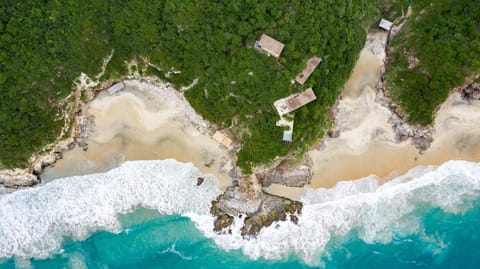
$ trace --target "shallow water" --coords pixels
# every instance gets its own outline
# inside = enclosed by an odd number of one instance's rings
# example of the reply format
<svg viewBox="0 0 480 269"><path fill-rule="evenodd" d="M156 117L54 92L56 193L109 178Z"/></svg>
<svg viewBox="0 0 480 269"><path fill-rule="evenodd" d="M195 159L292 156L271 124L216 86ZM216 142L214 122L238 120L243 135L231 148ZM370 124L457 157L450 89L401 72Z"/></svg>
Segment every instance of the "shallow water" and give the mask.
<svg viewBox="0 0 480 269"><path fill-rule="evenodd" d="M288 222L275 224L264 230L257 237L246 240L239 236L238 226L233 226L232 235L217 235L212 232L212 219L209 214L210 202L221 192L215 179L202 174L195 167L172 160L128 162L110 172L56 180L41 186L0 197L0 268L313 268L478 268L480 239L480 164L461 161L451 161L439 167L419 167L380 186L374 177L339 184L333 189L309 189L303 196L304 207L298 225ZM197 176L204 176L206 180L202 186L195 186Z"/></svg>

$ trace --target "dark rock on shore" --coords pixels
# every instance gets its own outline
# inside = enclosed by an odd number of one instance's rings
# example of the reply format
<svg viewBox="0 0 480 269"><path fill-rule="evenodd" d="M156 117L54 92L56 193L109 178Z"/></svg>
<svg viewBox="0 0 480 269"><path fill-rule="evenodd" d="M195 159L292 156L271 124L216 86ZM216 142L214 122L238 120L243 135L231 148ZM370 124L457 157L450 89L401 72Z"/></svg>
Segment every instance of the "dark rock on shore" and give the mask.
<svg viewBox="0 0 480 269"><path fill-rule="evenodd" d="M256 175L263 187L267 187L274 183L278 184L282 184L291 187L303 187L304 185L309 183L312 177L313 173L311 169L312 163L311 159L307 155L297 167L293 167L289 164L295 161L290 159L285 159L280 162L276 167L263 172Z"/></svg>
<svg viewBox="0 0 480 269"><path fill-rule="evenodd" d="M77 124L74 131L75 135L74 134L76 144L80 147L85 151L88 150L88 138L93 132L95 127L94 116L90 115L81 115L83 116L79 116L77 120Z"/></svg>
<svg viewBox="0 0 480 269"><path fill-rule="evenodd" d="M197 180L196 186L199 186L203 184L204 180L204 178L202 177L198 177Z"/></svg>
<svg viewBox="0 0 480 269"><path fill-rule="evenodd" d="M395 134L395 139L398 143L411 138L411 142L421 153L428 149L433 141L433 127L429 126L415 125L413 126L409 125L399 112L396 104L394 104L385 88L384 79L382 74L382 81L379 82L376 87L377 91L377 95L375 101L380 104L387 108L392 112L392 115L387 122L391 123Z"/></svg>
<svg viewBox="0 0 480 269"><path fill-rule="evenodd" d="M255 236L260 232L262 228L270 226L274 221L292 221L298 223L298 218L294 215L300 214L303 204L295 201L265 193L257 188L258 183L252 185L251 189L242 188L242 185L255 179L254 177L250 177L241 180L239 185L230 187L212 203L211 214L215 216L214 225L214 231L221 233L231 232L229 228L232 224L235 217L247 216L244 219L244 224L241 229L241 233L243 237Z"/></svg>
<svg viewBox="0 0 480 269"><path fill-rule="evenodd" d="M31 174L28 170L24 169L16 169L12 170L3 170L0 173L0 184L7 188L11 188L16 189L20 187L27 187L35 185L41 182L36 175Z"/></svg>
<svg viewBox="0 0 480 269"><path fill-rule="evenodd" d="M473 83L462 89L460 93L463 99L470 102L472 101L476 101L480 100L480 83Z"/></svg>
<svg viewBox="0 0 480 269"><path fill-rule="evenodd" d="M294 201L284 198L268 194L264 194L265 196L261 206L258 211L253 214L246 217L244 221L244 225L241 229L241 233L243 237L250 236L256 236L260 232L262 228L271 226L273 222L278 221L285 221L289 220L295 223L298 223L298 218L294 215L301 214L302 209L303 205L301 202Z"/></svg>

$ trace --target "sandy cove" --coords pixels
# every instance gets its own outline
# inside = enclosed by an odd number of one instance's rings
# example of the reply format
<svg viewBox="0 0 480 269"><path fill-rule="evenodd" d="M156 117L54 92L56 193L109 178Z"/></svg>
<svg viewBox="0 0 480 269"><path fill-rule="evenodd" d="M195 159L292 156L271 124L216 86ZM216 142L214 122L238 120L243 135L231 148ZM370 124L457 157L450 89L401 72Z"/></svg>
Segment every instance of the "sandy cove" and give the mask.
<svg viewBox="0 0 480 269"><path fill-rule="evenodd" d="M107 171L129 160L147 160L172 158L182 162L191 162L204 173L214 174L223 188L231 184L231 179L227 174L232 168L232 152L212 139L208 129L210 125L199 116L181 94L176 91L169 83L135 80L125 80L125 89L113 95L109 95L106 91L102 92L83 109L87 115L93 116L94 122L87 141L89 147L86 151L78 147L70 151L64 152L63 159L58 161L54 166L46 168L41 178L46 181L61 177Z"/></svg>
<svg viewBox="0 0 480 269"><path fill-rule="evenodd" d="M416 166L438 165L446 161L459 159L480 162L480 101L465 101L458 92L452 93L436 113L434 125L433 142L423 154L408 140L398 143L391 122L392 112L384 106L378 102L379 94L376 87L379 82L386 55L384 51L387 36L385 32L369 33L365 47L362 51L350 78L344 86L342 97L337 106L335 123L338 137L326 137L321 145L307 154L313 159L313 178L309 187L316 188L320 187L327 188L334 186L338 181L358 179L371 175L376 175L381 182L401 174Z"/></svg>

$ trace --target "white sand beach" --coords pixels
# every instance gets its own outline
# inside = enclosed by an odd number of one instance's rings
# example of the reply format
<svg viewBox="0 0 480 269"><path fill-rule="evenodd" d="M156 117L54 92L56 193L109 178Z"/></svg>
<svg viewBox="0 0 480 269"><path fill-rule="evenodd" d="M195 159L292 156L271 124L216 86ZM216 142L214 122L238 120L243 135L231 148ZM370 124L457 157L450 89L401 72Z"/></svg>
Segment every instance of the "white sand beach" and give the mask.
<svg viewBox="0 0 480 269"><path fill-rule="evenodd" d="M451 94L436 114L434 140L430 148L422 154L412 145L410 139L400 143L396 143L392 126L388 121L392 113L386 108L375 101L376 93L375 85L379 82L381 70L385 56L382 45L386 39L386 33L379 32L369 35L369 39L359 58L350 78L345 85L343 92L343 99L339 102L336 123L337 127L340 131L340 136L336 138L325 138L323 145L309 152L314 164L313 170L314 174L310 187L316 188L320 187L327 188L334 186L338 181L358 179L371 175L375 175L382 181L404 173L413 167L429 165L438 165L449 160L458 160L480 161L480 102L467 103L461 99L458 93Z"/></svg>
<svg viewBox="0 0 480 269"><path fill-rule="evenodd" d="M125 81L126 88L111 96L105 91L101 92L85 109L96 118L94 131L88 141L89 147L87 152L78 147L71 151L64 152L62 160L57 161L55 166L47 168L41 178L46 180L73 175L79 175L105 171L117 166L124 161L132 160L175 159L182 162L191 162L203 172L213 174L219 179L220 185L224 187L230 184L230 179L227 175L228 170L232 167L228 157L228 150L212 139L206 128L208 124L197 115L185 99L167 83L154 85L150 83L135 81ZM208 168L205 164L210 164Z"/></svg>

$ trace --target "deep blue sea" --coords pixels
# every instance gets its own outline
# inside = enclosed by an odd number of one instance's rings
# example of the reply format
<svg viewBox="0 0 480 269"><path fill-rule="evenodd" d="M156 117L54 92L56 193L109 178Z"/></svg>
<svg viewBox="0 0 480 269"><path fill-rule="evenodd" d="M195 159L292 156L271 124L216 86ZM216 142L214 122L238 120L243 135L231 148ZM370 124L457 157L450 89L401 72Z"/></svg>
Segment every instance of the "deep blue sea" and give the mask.
<svg viewBox="0 0 480 269"><path fill-rule="evenodd" d="M302 198L305 206L298 225L290 223L279 223L264 230L257 238L241 239L234 227L232 235L216 235L211 232L211 218L208 213L209 204L220 192L213 177L206 176L205 184L197 188L195 182L200 173L194 166L170 161L156 161L129 162L107 173L56 180L42 186L0 197L0 268L238 268L418 268L480 268L480 164L460 161L451 161L437 168L420 168L379 187L373 177L342 184L331 190L311 190Z"/></svg>

